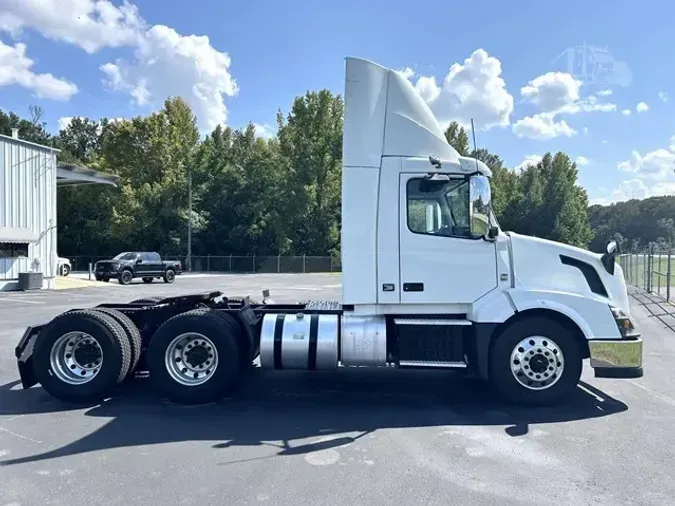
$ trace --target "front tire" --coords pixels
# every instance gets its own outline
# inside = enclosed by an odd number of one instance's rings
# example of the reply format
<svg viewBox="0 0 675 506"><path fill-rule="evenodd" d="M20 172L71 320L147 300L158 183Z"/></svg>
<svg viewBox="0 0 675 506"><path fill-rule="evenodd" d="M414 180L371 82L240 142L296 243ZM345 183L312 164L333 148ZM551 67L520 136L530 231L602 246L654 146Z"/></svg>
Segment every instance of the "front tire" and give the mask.
<svg viewBox="0 0 675 506"><path fill-rule="evenodd" d="M569 396L576 388L581 375L583 357L581 347L573 333L562 325L546 318L538 317L519 321L509 326L496 340L491 350L489 362L489 378L492 385L502 397L511 402L531 406L550 405L558 402Z"/></svg>
<svg viewBox="0 0 675 506"><path fill-rule="evenodd" d="M157 331L150 342L146 355L151 381L170 401L183 404L197 404L214 402L229 394L235 387L240 377L241 370L240 353L236 329L221 317L214 314L209 309L199 309L178 315L166 321Z"/></svg>
<svg viewBox="0 0 675 506"><path fill-rule="evenodd" d="M122 327L111 316L92 310L79 310L64 313L56 317L42 330L35 344L33 354L34 372L37 380L48 393L62 401L87 404L99 402L112 394L119 383L125 378L131 364L131 350L129 341Z"/></svg>
<svg viewBox="0 0 675 506"><path fill-rule="evenodd" d="M64 264L61 268L62 273L60 274L64 277L67 277L70 273L70 268L69 266Z"/></svg>
<svg viewBox="0 0 675 506"><path fill-rule="evenodd" d="M124 285L128 285L132 282L133 278L133 276L132 272L128 270L125 270L120 273L118 281L119 281L119 284Z"/></svg>

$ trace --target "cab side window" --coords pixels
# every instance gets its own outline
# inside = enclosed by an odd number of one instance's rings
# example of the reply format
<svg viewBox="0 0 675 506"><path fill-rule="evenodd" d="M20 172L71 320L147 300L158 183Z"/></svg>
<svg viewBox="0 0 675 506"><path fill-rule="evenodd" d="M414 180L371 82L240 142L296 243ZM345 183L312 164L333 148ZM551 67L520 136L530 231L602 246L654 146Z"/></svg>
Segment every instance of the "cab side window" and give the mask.
<svg viewBox="0 0 675 506"><path fill-rule="evenodd" d="M467 179L443 179L435 180L421 177L410 179L407 184L407 221L409 230L413 233L454 237L470 237L469 222L469 189Z"/></svg>

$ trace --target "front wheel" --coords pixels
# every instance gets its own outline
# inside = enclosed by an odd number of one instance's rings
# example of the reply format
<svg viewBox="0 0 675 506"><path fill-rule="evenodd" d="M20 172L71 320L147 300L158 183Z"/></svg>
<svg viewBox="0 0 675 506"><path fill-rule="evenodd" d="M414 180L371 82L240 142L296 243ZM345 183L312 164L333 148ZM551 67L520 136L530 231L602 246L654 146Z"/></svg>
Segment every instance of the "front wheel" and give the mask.
<svg viewBox="0 0 675 506"><path fill-rule="evenodd" d="M133 279L133 275L131 271L127 270L125 270L120 274L118 282L122 285L127 285L131 283Z"/></svg>
<svg viewBox="0 0 675 506"><path fill-rule="evenodd" d="M507 328L496 340L490 354L490 380L494 388L506 399L517 404L532 405L549 405L557 402L568 396L575 390L581 376L583 356L580 345L571 331L558 323L545 318L529 318L515 323Z"/></svg>

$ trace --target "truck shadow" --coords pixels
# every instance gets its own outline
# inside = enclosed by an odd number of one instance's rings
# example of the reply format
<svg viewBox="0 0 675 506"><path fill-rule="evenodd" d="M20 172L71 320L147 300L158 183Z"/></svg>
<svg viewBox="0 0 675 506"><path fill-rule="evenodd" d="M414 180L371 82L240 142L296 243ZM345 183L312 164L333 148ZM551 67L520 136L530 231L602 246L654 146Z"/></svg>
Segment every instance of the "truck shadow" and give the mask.
<svg viewBox="0 0 675 506"><path fill-rule="evenodd" d="M530 408L512 406L497 401L482 382L444 371L344 370L337 372L268 372L254 369L244 388L231 397L210 405L190 406L173 405L159 399L144 378L126 383L117 397L84 411L85 416L111 418L110 422L84 437L54 450L21 458L0 461L0 466L40 461L114 448L188 441L219 441L211 446L218 450L244 446L268 446L276 449L274 456L299 455L350 444L365 435L381 429L395 428L496 426L504 427L504 437L527 437L533 425L569 422L602 417L626 411L627 405L584 383L580 383L579 388L567 403L552 407ZM23 415L43 413L62 413L79 408L64 404L52 398L40 388L21 390L14 382L0 388L0 415ZM54 422L66 425L75 413ZM293 443L308 438L320 439L309 444Z"/></svg>

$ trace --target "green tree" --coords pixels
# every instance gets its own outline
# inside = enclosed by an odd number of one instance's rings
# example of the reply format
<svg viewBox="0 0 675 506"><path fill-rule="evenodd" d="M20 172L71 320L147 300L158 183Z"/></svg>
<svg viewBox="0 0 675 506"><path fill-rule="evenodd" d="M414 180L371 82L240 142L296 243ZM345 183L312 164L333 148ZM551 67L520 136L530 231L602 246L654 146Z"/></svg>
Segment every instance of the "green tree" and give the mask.
<svg viewBox="0 0 675 506"><path fill-rule="evenodd" d="M292 251L298 254L321 255L339 252L340 228L341 171L343 116L344 103L341 96L334 96L328 89L317 92L307 92L304 96L296 98L286 119L280 111L277 116L281 161L281 169L287 176L284 190L287 200L283 214L289 218L287 223Z"/></svg>
<svg viewBox="0 0 675 506"><path fill-rule="evenodd" d="M449 125L445 131L445 136L448 142L462 156L466 156L469 150L469 141L468 136L464 128L459 126L458 122L454 121L449 124Z"/></svg>

